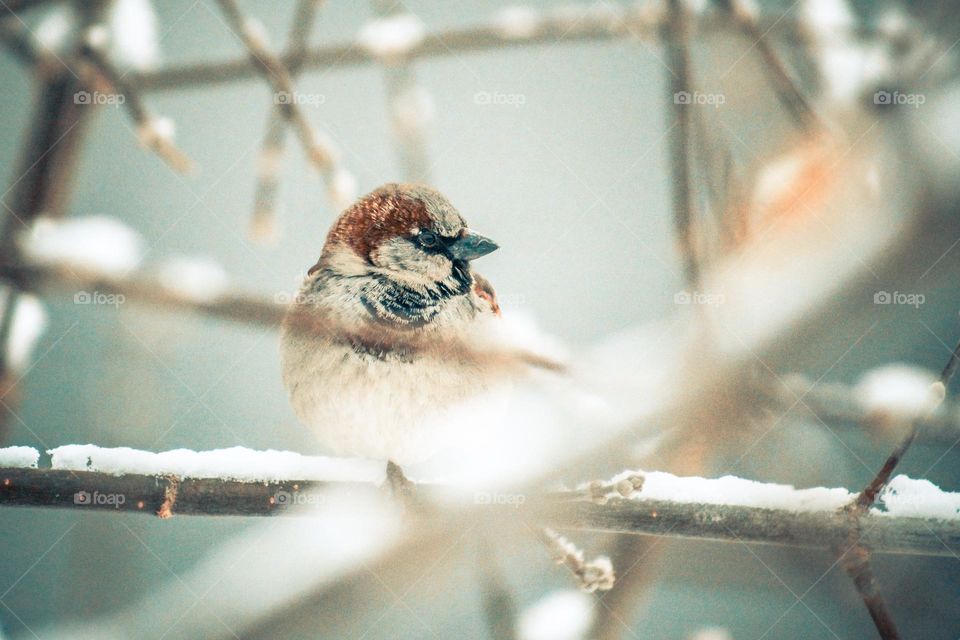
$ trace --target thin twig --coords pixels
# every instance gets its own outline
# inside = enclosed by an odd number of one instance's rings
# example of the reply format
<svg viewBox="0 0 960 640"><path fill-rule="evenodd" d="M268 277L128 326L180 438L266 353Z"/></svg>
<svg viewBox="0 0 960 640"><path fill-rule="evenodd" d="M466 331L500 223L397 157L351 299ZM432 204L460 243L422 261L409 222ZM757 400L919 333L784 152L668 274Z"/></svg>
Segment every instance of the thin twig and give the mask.
<svg viewBox="0 0 960 640"><path fill-rule="evenodd" d="M690 148L692 111L689 52L687 44L687 33L685 9L681 0L668 0L668 19L663 36L665 41L667 65L669 71L668 96L670 108L675 120L669 132L672 185L672 205L676 238L684 268L685 283L697 289L700 282L700 270L699 249L693 224L694 213L691 189Z"/></svg>
<svg viewBox="0 0 960 640"><path fill-rule="evenodd" d="M886 485L901 460L917 437L921 422L916 420L911 423L908 433L885 461L883 465L876 475L858 496L856 503L858 509L862 511L872 506L880 492ZM942 371L937 382L935 382L931 390L932 401L930 411L935 410L944 399L946 390L957 368L960 357L960 342L958 342Z"/></svg>
<svg viewBox="0 0 960 640"><path fill-rule="evenodd" d="M252 238L264 240L274 237L276 225L276 198L279 186L279 178L280 162L284 146L287 121L282 105L277 104L270 110L261 149L256 188L254 210L250 226ZM296 78L302 69L311 31L322 0L299 0L295 11L288 41L287 64L291 78Z"/></svg>
<svg viewBox="0 0 960 640"><path fill-rule="evenodd" d="M871 547L862 540L863 530L862 522L864 515L875 502L879 494L888 483L894 471L917 437L920 426L919 420L912 420L906 435L886 460L874 478L860 493L846 511L850 519L850 528L840 556L844 569L853 581L880 635L883 640L898 640L900 636L892 615L884 600L870 561ZM931 412L942 402L948 385L956 370L960 356L960 342L958 342L940 375L939 380L931 386Z"/></svg>
<svg viewBox="0 0 960 640"><path fill-rule="evenodd" d="M388 105L397 152L400 159L400 165L405 181L430 183L429 164L423 127L424 123L417 121L423 115L421 111L429 106L419 103L430 97L418 86L411 59L402 58L384 66L384 70ZM401 15L406 11L403 4L387 0L374 0L373 5L378 15L387 19Z"/></svg>
<svg viewBox="0 0 960 640"><path fill-rule="evenodd" d="M597 591L608 591L613 588L615 581L614 569L609 559L605 556L601 556L589 561L585 560L585 553L572 542L549 527L538 529L538 537L547 547L550 551L556 564L565 566L575 577L581 590L591 593Z"/></svg>
<svg viewBox="0 0 960 640"><path fill-rule="evenodd" d="M111 86L113 91L123 96L123 104L136 125L141 143L152 151L173 169L184 174L191 172L194 167L193 161L175 146L169 136L158 128L158 119L149 112L138 91L130 84L98 45L88 42L83 51L85 60L89 62L106 82Z"/></svg>
<svg viewBox="0 0 960 640"><path fill-rule="evenodd" d="M267 47L259 31L251 20L242 14L236 0L217 0L229 24L247 49L252 63L261 76L266 79L273 89L276 98L275 102L294 129L309 159L326 177L329 185L335 165L336 153L330 144L321 141L294 98L297 93L285 60L276 57ZM284 95L288 99L280 99Z"/></svg>
<svg viewBox="0 0 960 640"><path fill-rule="evenodd" d="M808 99L800 88L798 83L775 50L755 17L743 4L742 0L713 0L726 13L749 40L751 47L755 47L764 63L764 68L778 99L794 120L798 127L809 133L824 131L825 126Z"/></svg>

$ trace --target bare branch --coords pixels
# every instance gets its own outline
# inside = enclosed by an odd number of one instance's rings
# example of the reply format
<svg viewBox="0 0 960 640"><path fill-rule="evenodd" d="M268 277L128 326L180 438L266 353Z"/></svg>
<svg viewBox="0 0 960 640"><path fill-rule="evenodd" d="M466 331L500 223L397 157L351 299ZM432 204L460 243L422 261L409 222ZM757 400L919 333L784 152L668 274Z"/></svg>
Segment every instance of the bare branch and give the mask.
<svg viewBox="0 0 960 640"><path fill-rule="evenodd" d="M744 6L743 0L715 0L716 4L723 10L750 41L751 47L755 47L764 63L764 68L773 87L775 94L800 129L811 133L825 130L825 126L793 76L767 38L766 33L760 26L756 18Z"/></svg>
<svg viewBox="0 0 960 640"><path fill-rule="evenodd" d="M847 511L851 521L850 532L844 542L845 552L840 555L845 570L852 579L872 618L882 640L898 640L900 636L892 616L883 598L879 584L871 565L869 545L863 543L863 515L875 502L880 493L887 484L899 463L917 437L920 421L913 420L906 435L886 460L874 478L858 495ZM940 375L939 379L932 387L934 409L943 401L947 387L960 361L960 342L958 342Z"/></svg>
<svg viewBox="0 0 960 640"><path fill-rule="evenodd" d="M144 146L150 149L174 170L185 174L191 172L194 167L193 161L173 144L171 137L160 129L158 125L159 120L149 112L141 97L111 61L100 47L87 41L83 50L84 59L92 65L102 78L112 87L113 91L124 96L123 104L137 126L139 139Z"/></svg>
<svg viewBox="0 0 960 640"><path fill-rule="evenodd" d="M293 98L296 92L286 61L276 57L267 47L259 31L250 20L242 14L236 0L217 0L229 24L248 50L250 60L254 67L273 89L277 104L288 121L292 124L309 159L326 177L329 183L334 169L336 154L331 145L321 141L300 107ZM285 95L287 99L279 99Z"/></svg>
<svg viewBox="0 0 960 640"><path fill-rule="evenodd" d="M278 294L273 300L260 296L239 292L228 292L207 300L199 300L183 293L165 288L153 279L140 276L119 278L101 273L87 272L67 265L49 266L13 264L0 262L0 280L6 280L19 289L34 291L57 292L73 295L83 292L111 295L121 300L148 304L163 309L197 313L213 317L275 328L285 322L294 331L329 335L352 345L376 352L390 349L473 362L480 366L508 369L532 367L560 373L566 370L564 365L539 354L519 349L508 349L469 344L455 339L445 340L429 335L415 334L382 326L351 328L335 321L310 306L288 314L291 296Z"/></svg>
<svg viewBox="0 0 960 640"><path fill-rule="evenodd" d="M668 0L668 22L664 30L667 68L669 73L667 98L673 117L669 130L673 213L675 235L683 263L685 280L688 285L698 289L700 280L700 267L699 250L693 224L694 212L691 191L690 148L692 112L693 105L682 97L691 91L690 66L685 9L680 0Z"/></svg>
<svg viewBox="0 0 960 640"><path fill-rule="evenodd" d="M42 60L43 56L34 37L20 20L14 17L7 17L0 20L0 43L11 52L20 63L31 67L36 65Z"/></svg>
<svg viewBox="0 0 960 640"><path fill-rule="evenodd" d="M254 210L250 225L251 235L257 240L266 240L275 236L276 218L275 204L279 183L280 160L283 153L287 120L282 105L277 104L271 110L267 120L266 129L261 149L256 188ZM291 77L295 78L299 75L307 49L309 36L316 18L316 14L322 0L299 0L290 31L287 56L290 60L288 67Z"/></svg>

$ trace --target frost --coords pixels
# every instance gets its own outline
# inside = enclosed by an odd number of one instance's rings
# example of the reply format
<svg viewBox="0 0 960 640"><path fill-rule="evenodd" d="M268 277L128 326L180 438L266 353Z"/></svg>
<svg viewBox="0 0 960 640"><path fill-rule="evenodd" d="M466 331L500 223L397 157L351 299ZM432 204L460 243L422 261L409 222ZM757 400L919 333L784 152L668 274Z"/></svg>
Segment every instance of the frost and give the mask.
<svg viewBox="0 0 960 640"><path fill-rule="evenodd" d="M51 464L53 469L96 471L112 474L171 475L195 478L218 478L245 481L286 481L290 480L358 482L377 482L383 479L383 465L377 462L357 459L304 456L295 452L271 450L258 451L240 447L203 451L179 449L156 453L124 447L116 448L102 448L95 445L64 445L48 451L52 458Z"/></svg>
<svg viewBox="0 0 960 640"><path fill-rule="evenodd" d="M17 297L15 310L8 343L7 357L9 366L15 371L23 371L30 363L31 355L38 340L47 328L48 318L45 307L39 299L29 294L22 294Z"/></svg>
<svg viewBox="0 0 960 640"><path fill-rule="evenodd" d="M0 467L11 468L36 468L38 465L39 455L39 451L31 447L23 446L9 446L11 447L0 448Z"/></svg>
<svg viewBox="0 0 960 640"><path fill-rule="evenodd" d="M939 399L931 388L936 380L933 374L925 370L905 365L890 365L867 372L854 388L855 397L860 404L869 414L887 416L893 420L908 421L924 416L934 409Z"/></svg>
<svg viewBox="0 0 960 640"><path fill-rule="evenodd" d="M585 638L593 621L595 604L592 598L583 592L572 590L560 590L549 593L519 614L517 633L519 640L580 640Z"/></svg>
<svg viewBox="0 0 960 640"><path fill-rule="evenodd" d="M143 241L137 233L117 219L102 214L58 221L47 218L39 218L22 241L25 254L35 262L65 264L70 267L121 276L134 269L139 265L143 251Z"/></svg>
<svg viewBox="0 0 960 640"><path fill-rule="evenodd" d="M386 59L401 57L423 41L425 34L425 29L421 20L413 14L404 14L370 22L362 27L358 35L359 44L372 55L379 58Z"/></svg>
<svg viewBox="0 0 960 640"><path fill-rule="evenodd" d="M229 280L226 272L221 265L207 258L201 257L177 257L166 260L162 265L158 275L159 282L164 289L197 302L211 302L223 294L227 287Z"/></svg>
<svg viewBox="0 0 960 640"><path fill-rule="evenodd" d="M497 12L493 19L494 26L502 36L511 39L523 39L528 38L535 34L540 24L540 16L537 10L529 6L520 5L507 7Z"/></svg>
<svg viewBox="0 0 960 640"><path fill-rule="evenodd" d="M139 70L144 70L156 67L160 60L160 55L157 26L157 18L150 0L118 0L112 5L108 20L111 37L110 48L110 55L121 64Z"/></svg>
<svg viewBox="0 0 960 640"><path fill-rule="evenodd" d="M899 475L892 479L879 497L887 511L881 512L893 516L950 519L960 518L960 493L945 492L927 479L913 479L905 475Z"/></svg>

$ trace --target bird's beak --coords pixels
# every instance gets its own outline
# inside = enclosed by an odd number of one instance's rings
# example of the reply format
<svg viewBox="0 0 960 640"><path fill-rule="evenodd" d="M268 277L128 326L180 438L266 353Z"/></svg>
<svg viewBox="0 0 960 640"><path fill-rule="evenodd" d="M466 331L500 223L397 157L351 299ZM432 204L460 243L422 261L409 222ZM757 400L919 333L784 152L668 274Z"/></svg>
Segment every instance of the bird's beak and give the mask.
<svg viewBox="0 0 960 640"><path fill-rule="evenodd" d="M495 242L488 238L466 229L466 233L448 246L451 255L455 260L468 261L481 257L494 251L499 247Z"/></svg>

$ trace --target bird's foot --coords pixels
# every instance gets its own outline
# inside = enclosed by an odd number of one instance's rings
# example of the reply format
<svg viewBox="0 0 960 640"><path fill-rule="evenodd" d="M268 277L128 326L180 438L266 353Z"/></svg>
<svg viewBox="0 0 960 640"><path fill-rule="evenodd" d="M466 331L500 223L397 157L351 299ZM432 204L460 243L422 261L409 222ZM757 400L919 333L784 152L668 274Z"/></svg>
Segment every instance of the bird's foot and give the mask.
<svg viewBox="0 0 960 640"><path fill-rule="evenodd" d="M401 468L392 461L388 461L386 471L386 481L385 485L389 490L393 498L401 502L404 506L411 507L415 505L416 499L415 493L416 485L405 476Z"/></svg>

